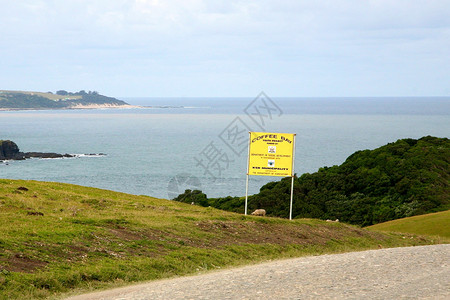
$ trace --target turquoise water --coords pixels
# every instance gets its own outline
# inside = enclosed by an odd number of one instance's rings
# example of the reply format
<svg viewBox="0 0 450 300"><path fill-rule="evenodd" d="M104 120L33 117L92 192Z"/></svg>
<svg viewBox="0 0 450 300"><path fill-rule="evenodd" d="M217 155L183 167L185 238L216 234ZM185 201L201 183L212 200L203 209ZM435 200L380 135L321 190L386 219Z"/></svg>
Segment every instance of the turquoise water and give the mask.
<svg viewBox="0 0 450 300"><path fill-rule="evenodd" d="M241 196L245 194L246 150L241 153L232 152L237 149L232 145L226 134L233 124L244 124L254 131L262 131L244 110L253 99L150 99L124 99L132 104L149 105L181 105L186 108L160 108L103 110L0 112L0 139L10 139L16 142L22 151L52 152L78 154L106 152L106 157L88 157L57 159L32 159L24 161L11 161L8 165L0 163L0 178L29 179L64 182L164 198L172 197L186 188L199 187L210 197L233 195ZM358 150L375 148L401 138L417 138L428 135L448 138L450 131L450 98L416 99L382 99L378 101L355 99L320 99L315 102L311 100L280 99L274 101L281 110L264 119L264 130L270 132L297 133L295 168L297 174L316 171L321 167L342 163L349 155ZM279 178L254 176L250 178L250 194L258 192L262 184ZM221 159L205 170L197 161L207 162L206 152L210 157L214 149Z"/></svg>

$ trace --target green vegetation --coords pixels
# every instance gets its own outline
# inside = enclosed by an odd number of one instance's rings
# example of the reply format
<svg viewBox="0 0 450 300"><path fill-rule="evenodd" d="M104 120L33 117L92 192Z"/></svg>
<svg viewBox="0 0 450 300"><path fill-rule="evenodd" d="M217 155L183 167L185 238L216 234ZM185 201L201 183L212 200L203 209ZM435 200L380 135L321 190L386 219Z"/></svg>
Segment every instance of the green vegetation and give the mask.
<svg viewBox="0 0 450 300"><path fill-rule="evenodd" d="M78 293L95 289L118 286L140 281L190 274L207 270L258 262L270 259L376 248L441 243L442 239L390 233L379 233L340 223L307 219L289 220L246 216L183 203L66 184L16 180L0 179L0 299L25 299L53 297L65 293Z"/></svg>
<svg viewBox="0 0 450 300"><path fill-rule="evenodd" d="M86 92L82 90L82 91L74 93L62 90L54 94L50 92L45 93L39 92L7 91L0 91L0 109L65 109L80 105L100 104L117 105L126 105L127 103L118 99L101 95L95 91Z"/></svg>
<svg viewBox="0 0 450 300"><path fill-rule="evenodd" d="M382 231L403 232L415 234L441 236L441 237L450 238L450 210L440 212L417 216L395 220L367 227L368 229L378 231Z"/></svg>
<svg viewBox="0 0 450 300"><path fill-rule="evenodd" d="M65 107L65 103L52 100L42 96L38 95L34 95L22 93L7 93L3 92L5 93L0 94L0 108L4 108L13 109L17 108L40 109L45 108L60 109Z"/></svg>
<svg viewBox="0 0 450 300"><path fill-rule="evenodd" d="M304 174L294 182L294 196L293 217L300 218L338 219L345 222L365 226L401 218L450 209L450 191L449 187L450 171L450 140L446 138L439 138L428 136L420 139L402 139L373 150L356 151L341 166L325 167L312 174ZM249 197L249 210L264 208L270 216L288 217L291 179L285 178L277 182L271 182L263 186L258 194ZM202 199L199 205L212 207L242 213L244 209L244 198L236 197ZM175 199L184 202L191 201L192 191L187 191ZM197 190L195 197L201 197Z"/></svg>

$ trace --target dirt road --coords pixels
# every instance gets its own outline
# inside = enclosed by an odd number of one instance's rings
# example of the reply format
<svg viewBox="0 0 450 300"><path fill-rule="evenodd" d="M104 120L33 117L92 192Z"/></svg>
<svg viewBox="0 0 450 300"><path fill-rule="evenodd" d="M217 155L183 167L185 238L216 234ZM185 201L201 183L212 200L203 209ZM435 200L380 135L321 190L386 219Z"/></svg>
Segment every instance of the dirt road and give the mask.
<svg viewBox="0 0 450 300"><path fill-rule="evenodd" d="M140 299L276 299L450 299L450 245L426 246L375 250L332 255L327 255L283 260L200 275L159 281L73 297L69 300L112 299L130 300Z"/></svg>

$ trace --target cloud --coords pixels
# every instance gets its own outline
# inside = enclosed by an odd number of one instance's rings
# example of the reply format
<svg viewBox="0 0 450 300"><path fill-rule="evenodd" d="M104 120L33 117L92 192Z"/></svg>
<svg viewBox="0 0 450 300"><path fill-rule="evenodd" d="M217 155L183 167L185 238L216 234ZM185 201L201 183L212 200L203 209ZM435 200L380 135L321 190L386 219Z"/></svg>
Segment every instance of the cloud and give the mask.
<svg viewBox="0 0 450 300"><path fill-rule="evenodd" d="M18 83L20 78L53 87L52 78L62 77L56 81L74 85L80 83L91 82L115 93L127 93L126 83L110 85L103 82L103 78L126 82L133 80L134 89L146 94L157 88L159 94L169 94L190 87L189 95L203 94L212 91L198 84L205 80L215 80L214 86L233 86L235 94L255 93L254 89L274 90L278 93L326 95L336 93L345 94L344 81L358 82L362 88L352 90L353 94L395 93L392 80L396 82L400 93L412 93L408 86L415 85L422 89L416 93L447 93L450 63L446 52L450 45L450 4L444 0L405 0L391 1L332 0L310 1L286 0L236 1L104 0L91 1L81 0L36 0L10 1L0 0L3 16L0 22L0 53L3 57L2 68L8 70L9 76L0 78L5 84ZM48 72L48 78L36 75L43 69ZM310 82L309 87L298 87L305 81ZM78 70L74 75L60 70ZM183 78L187 83L174 88ZM429 83L430 77L443 83ZM84 74L85 80L78 78L77 74ZM392 82L383 81L383 77L389 78ZM160 89L173 83L171 88ZM370 88L375 82L378 89ZM402 78L411 72L416 74Z"/></svg>

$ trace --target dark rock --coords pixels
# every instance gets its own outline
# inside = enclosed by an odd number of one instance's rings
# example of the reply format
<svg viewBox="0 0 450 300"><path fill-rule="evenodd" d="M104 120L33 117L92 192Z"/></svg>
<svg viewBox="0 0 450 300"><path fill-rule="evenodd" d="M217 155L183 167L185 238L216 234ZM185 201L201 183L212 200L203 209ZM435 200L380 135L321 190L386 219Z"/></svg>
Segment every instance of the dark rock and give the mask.
<svg viewBox="0 0 450 300"><path fill-rule="evenodd" d="M69 157L73 157L72 155L68 154L64 154L64 155L56 153L52 153L34 152L27 152L24 154L25 158L56 158Z"/></svg>
<svg viewBox="0 0 450 300"><path fill-rule="evenodd" d="M25 187L21 186L17 188L17 190L24 191L28 191L29 189Z"/></svg>
<svg viewBox="0 0 450 300"><path fill-rule="evenodd" d="M27 212L27 215L44 216L45 215L41 212L34 211L32 212Z"/></svg>
<svg viewBox="0 0 450 300"><path fill-rule="evenodd" d="M13 159L15 159L15 157L19 157L21 156L17 144L9 140L0 140L0 160Z"/></svg>
<svg viewBox="0 0 450 300"><path fill-rule="evenodd" d="M37 152L28 152L24 153L20 151L17 145L13 142L9 140L0 140L0 160L23 160L29 158L54 158L71 157L75 156L68 154L49 153Z"/></svg>

